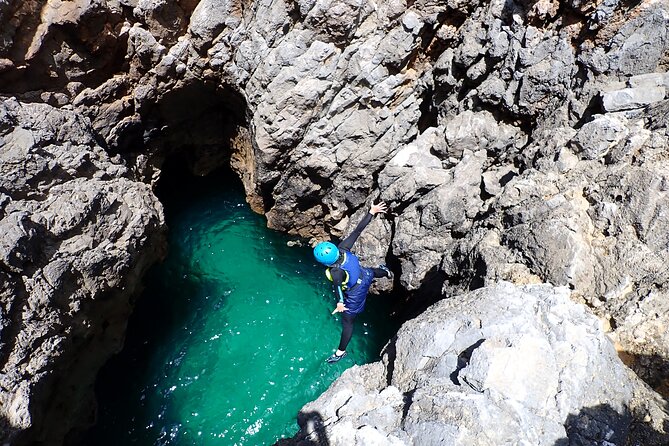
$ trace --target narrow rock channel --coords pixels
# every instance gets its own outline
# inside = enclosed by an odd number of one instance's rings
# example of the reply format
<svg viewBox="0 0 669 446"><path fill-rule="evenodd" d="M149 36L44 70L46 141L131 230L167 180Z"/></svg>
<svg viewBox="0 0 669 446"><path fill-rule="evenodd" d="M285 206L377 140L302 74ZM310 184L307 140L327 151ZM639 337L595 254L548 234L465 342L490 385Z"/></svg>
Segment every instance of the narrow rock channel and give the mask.
<svg viewBox="0 0 669 446"><path fill-rule="evenodd" d="M231 444L248 445L271 444L283 437L292 437L298 430L296 418L301 407L321 394L346 368L379 360L379 352L397 330L397 319L389 315L398 302L390 296L371 296L366 312L358 319L347 359L333 366L324 362L339 342L340 329L339 318L330 314L336 298L305 242L267 229L264 218L252 212L244 200L243 190L233 171L220 169L203 178L172 168L166 168L157 192L165 206L169 230L167 259L150 272L129 327L124 350L103 369L97 381L99 405L96 427L72 444L86 445L153 444Z"/></svg>

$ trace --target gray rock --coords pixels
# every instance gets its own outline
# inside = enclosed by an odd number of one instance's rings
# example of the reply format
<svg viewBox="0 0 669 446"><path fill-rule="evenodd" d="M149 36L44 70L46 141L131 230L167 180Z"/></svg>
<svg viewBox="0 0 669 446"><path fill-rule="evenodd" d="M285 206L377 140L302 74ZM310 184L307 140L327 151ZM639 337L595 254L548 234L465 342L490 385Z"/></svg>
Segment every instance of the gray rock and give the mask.
<svg viewBox="0 0 669 446"><path fill-rule="evenodd" d="M662 86L665 87L669 87L669 75L666 73L649 73L630 77L628 81L629 87L634 88L647 88L658 87Z"/></svg>
<svg viewBox="0 0 669 446"><path fill-rule="evenodd" d="M639 9L638 13L620 27L617 33L609 42L610 48L608 53L609 65L613 71L629 76L647 73L655 71L669 44L669 37L667 33L667 22L669 18L666 13L666 4L659 2Z"/></svg>
<svg viewBox="0 0 669 446"><path fill-rule="evenodd" d="M635 109L644 107L652 103L665 99L666 91L664 86L651 87L643 86L636 88L628 88L620 90L606 92L602 94L602 99L604 110L610 112Z"/></svg>
<svg viewBox="0 0 669 446"><path fill-rule="evenodd" d="M449 174L444 170L440 159L432 153L439 146L443 136L438 129L432 129L419 136L415 142L406 146L393 157L379 176L380 187L383 191L383 198L390 203L407 203L413 201L426 192L449 180Z"/></svg>
<svg viewBox="0 0 669 446"><path fill-rule="evenodd" d="M365 17L367 13L372 12L367 10L364 3L357 0L334 1L330 0L317 0L313 4L309 11L304 18L305 25L310 29L319 31L319 40L341 44L346 44L356 31L358 25Z"/></svg>
<svg viewBox="0 0 669 446"><path fill-rule="evenodd" d="M643 166L633 168L623 162L606 166L599 162L578 164L564 174L528 172L511 180L500 195L497 210L506 209L498 220L507 228L501 231L501 243L531 262L530 269L545 280L557 285L569 284L580 298L622 331L627 331L622 321L635 312L640 302L646 299L655 287L654 283L664 283L669 272L662 266L668 259L665 245L661 240L669 231L665 218L658 218L667 195L663 192L664 174L661 166L650 161ZM643 357L648 353L627 338L620 348L629 353L636 352ZM647 336L654 336L656 340L648 342L648 348L653 351L663 338L649 330ZM649 144L652 138L647 136L646 142L635 154L653 150ZM666 314L660 311L652 319L666 320ZM514 263L514 256L506 256L505 262ZM640 375L648 376L653 367L649 368ZM642 363L637 363L637 370L643 369Z"/></svg>
<svg viewBox="0 0 669 446"><path fill-rule="evenodd" d="M482 174L482 187L485 192L490 195L493 196L500 194L504 186L514 177L518 174L517 169L513 166L509 166L507 165L487 171Z"/></svg>
<svg viewBox="0 0 669 446"><path fill-rule="evenodd" d="M133 15L141 20L147 27L150 32L159 40L164 43L174 43L179 37L183 35L188 24L188 16L190 16L197 3L192 1L172 2L165 0L139 0L130 2L133 9Z"/></svg>
<svg viewBox="0 0 669 446"><path fill-rule="evenodd" d="M392 244L392 251L402 260L402 270L401 281L407 289L418 289L429 271L434 269L449 252L455 244L454 240L471 229L471 219L481 211L480 183L485 154L482 150L475 153L467 151L458 164L449 171L449 178L441 184L429 190L418 199L414 198L412 203L407 206L395 221L396 232Z"/></svg>
<svg viewBox="0 0 669 446"><path fill-rule="evenodd" d="M445 132L446 144L443 148L444 152L436 152L444 157L452 156L459 159L465 150L475 151L480 150L487 150L494 153L501 153L517 145L522 145L523 137L518 128L499 122L488 112L481 112L475 113L467 111L454 117L447 123Z"/></svg>
<svg viewBox="0 0 669 446"><path fill-rule="evenodd" d="M590 15L589 22L589 29L597 29L605 25L615 14L617 7L619 6L620 0L606 0L598 4L594 12Z"/></svg>
<svg viewBox="0 0 669 446"><path fill-rule="evenodd" d="M166 48L157 42L153 35L148 31L142 28L139 24L136 24L128 30L128 57L137 60L139 66L145 71L157 65L161 58L166 52Z"/></svg>
<svg viewBox="0 0 669 446"><path fill-rule="evenodd" d="M298 418L302 427L295 442L326 438L330 445L356 445L383 438L390 444L426 444L469 445L530 444L553 446L563 441L579 441L583 444L622 443L635 440L632 413L642 402L637 396L643 392L644 386L620 361L612 344L603 333L599 320L570 299L567 289L543 285L518 288L506 283L441 301L400 329L395 340L386 347L382 362L349 369L324 394L301 410L301 414L318 414L322 421L319 432L311 431L303 418ZM379 416L380 407L386 407L385 416ZM386 380L374 379L379 375L387 375ZM356 431L366 426L364 436Z"/></svg>
<svg viewBox="0 0 669 446"><path fill-rule="evenodd" d="M239 24L241 13L240 6L231 1L201 0L197 5L190 18L188 29L191 44L200 51L204 46L208 47L215 38L227 27L234 27Z"/></svg>
<svg viewBox="0 0 669 446"><path fill-rule="evenodd" d="M0 158L0 187L3 191L0 218L0 268L3 272L0 290L0 387L0 415L10 423L2 435L3 441L12 441L21 431L31 431L33 439L58 443L69 430L81 422L77 414L91 402L96 371L120 346L129 310L129 300L138 287L141 275L163 252L163 222L162 207L147 185L131 180L126 167L113 161L96 142L90 123L73 112L59 111L47 105L3 101L0 105L4 118L17 124L14 128L0 130L4 143ZM60 391L44 393L44 386L54 386ZM46 409L55 406L61 408L55 412Z"/></svg>
<svg viewBox="0 0 669 446"><path fill-rule="evenodd" d="M583 126L575 136L571 143L575 150L583 159L592 160L596 160L601 158L607 154L613 147L626 137L629 132L623 120L612 116L600 115Z"/></svg>
<svg viewBox="0 0 669 446"><path fill-rule="evenodd" d="M526 35L526 45L520 53L519 63L528 68L523 72L519 93L518 105L534 114L548 105L556 97L566 97L572 77L575 72L575 59L572 45L565 37L555 36L549 32L543 32L529 26Z"/></svg>

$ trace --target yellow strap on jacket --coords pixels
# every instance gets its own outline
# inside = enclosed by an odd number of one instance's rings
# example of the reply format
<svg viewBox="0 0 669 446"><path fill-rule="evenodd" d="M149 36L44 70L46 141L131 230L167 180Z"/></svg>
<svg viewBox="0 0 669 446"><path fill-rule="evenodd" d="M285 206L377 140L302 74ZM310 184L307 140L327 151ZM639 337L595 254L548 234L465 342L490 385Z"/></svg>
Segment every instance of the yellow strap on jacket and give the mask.
<svg viewBox="0 0 669 446"><path fill-rule="evenodd" d="M345 270L342 269L343 272L344 270L345 276L344 280L341 286L342 290L346 290L349 279L349 273ZM328 280L333 281L332 274L331 276L330 268L327 268L325 272L326 276Z"/></svg>

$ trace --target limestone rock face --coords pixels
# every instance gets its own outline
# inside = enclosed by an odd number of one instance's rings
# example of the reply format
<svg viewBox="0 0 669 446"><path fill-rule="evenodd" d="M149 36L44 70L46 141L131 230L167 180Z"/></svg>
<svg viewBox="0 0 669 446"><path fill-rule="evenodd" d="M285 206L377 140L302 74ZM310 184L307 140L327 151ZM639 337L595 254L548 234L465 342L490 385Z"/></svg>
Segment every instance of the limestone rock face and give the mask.
<svg viewBox="0 0 669 446"><path fill-rule="evenodd" d="M106 149L126 160L104 168L119 171L120 177L155 183L161 159L178 152L200 174L229 162L243 180L251 207L267 216L269 226L311 239L344 236L376 198L386 200L391 208L385 219L375 219L359 242L363 262L384 262L395 268L395 288L406 296L407 314L416 314L437 300L503 281L519 284L547 283L572 289L571 298L596 312L635 372L666 395L669 381L668 302L669 226L667 215L669 101L666 97L669 38L669 1L500 0L484 1L221 0L117 0L34 1L0 0L0 92L24 101L47 103L89 125L95 139L75 144ZM0 189L0 213L7 244L0 251L3 294L19 288L47 220L68 236L84 214L32 217L49 202L30 198L36 187L93 181L90 163L69 158L67 169L57 162L66 155L22 158L26 152L4 146L33 146L31 114L1 112L2 152L7 158L0 182L11 183L14 194ZM105 193L80 198L96 213L108 200ZM37 202L7 217L1 212L20 198ZM139 225L160 226L149 219Z"/></svg>
<svg viewBox="0 0 669 446"><path fill-rule="evenodd" d="M94 375L89 370L97 370L111 354L120 348L131 306L129 302L144 272L163 252L163 209L148 185L133 180L128 168L118 160L113 160L98 144L89 123L72 112L61 111L44 104L24 104L11 99L0 102L0 271L0 417L3 439L21 444L28 437L34 442L62 438L92 408Z"/></svg>
<svg viewBox="0 0 669 446"><path fill-rule="evenodd" d="M599 445L604 444L663 444L668 437L657 432L636 430L632 419L649 413L646 387L619 359L613 346L601 328L601 322L590 312L570 299L568 290L547 285L513 286L507 282L438 302L415 319L406 323L386 348L381 362L349 369L321 397L303 407L299 420L302 428L293 444L313 444L325 440L333 446L378 444L391 445L473 445L527 444L551 446L565 444ZM656 400L654 410L663 410Z"/></svg>

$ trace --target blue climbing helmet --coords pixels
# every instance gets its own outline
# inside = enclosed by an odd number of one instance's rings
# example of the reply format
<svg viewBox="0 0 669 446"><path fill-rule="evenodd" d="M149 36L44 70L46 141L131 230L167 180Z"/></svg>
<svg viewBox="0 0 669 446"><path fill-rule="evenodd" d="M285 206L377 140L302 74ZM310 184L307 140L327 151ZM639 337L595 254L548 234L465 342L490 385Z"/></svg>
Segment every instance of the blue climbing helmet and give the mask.
<svg viewBox="0 0 669 446"><path fill-rule="evenodd" d="M331 265L335 263L339 257L339 250L336 245L330 242L320 242L315 246L313 251L315 259L319 262L327 266Z"/></svg>

